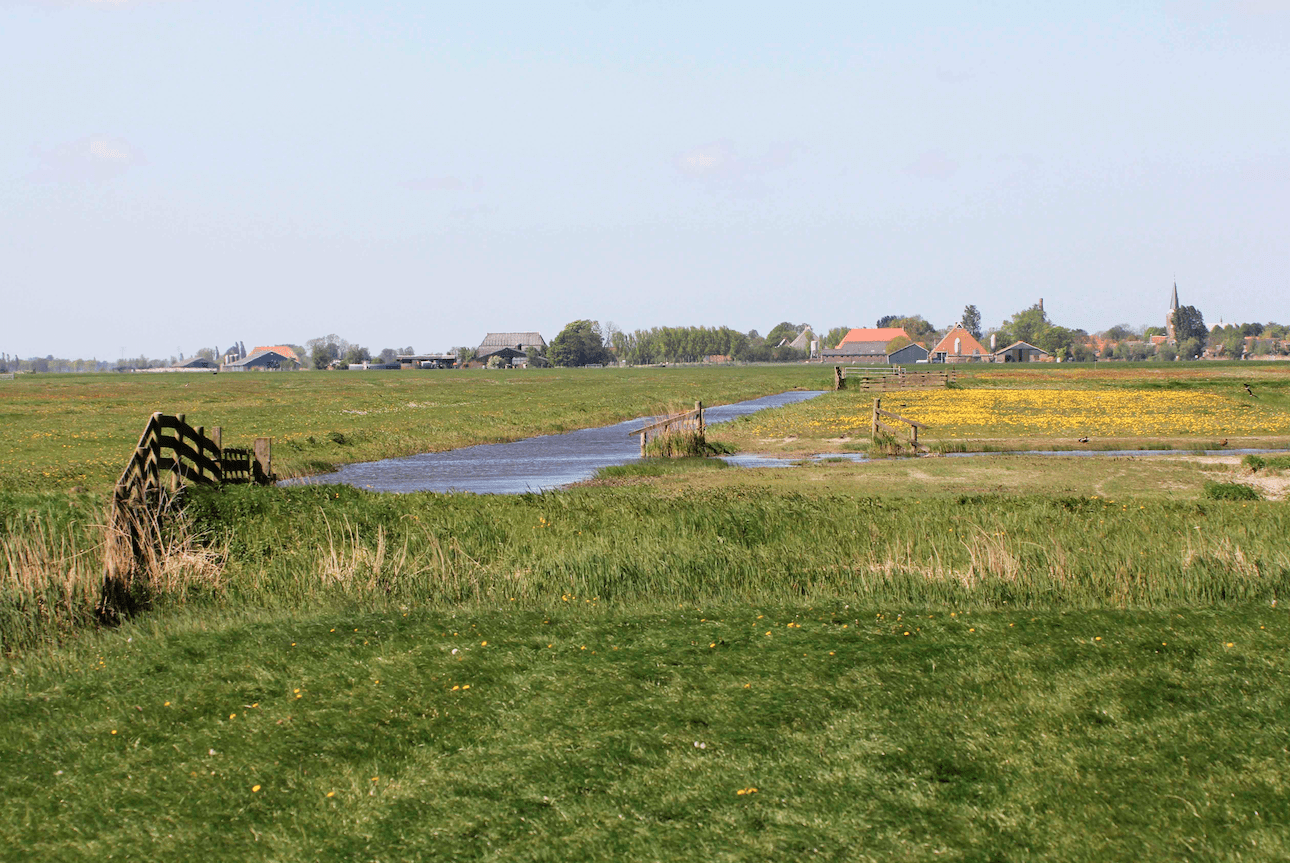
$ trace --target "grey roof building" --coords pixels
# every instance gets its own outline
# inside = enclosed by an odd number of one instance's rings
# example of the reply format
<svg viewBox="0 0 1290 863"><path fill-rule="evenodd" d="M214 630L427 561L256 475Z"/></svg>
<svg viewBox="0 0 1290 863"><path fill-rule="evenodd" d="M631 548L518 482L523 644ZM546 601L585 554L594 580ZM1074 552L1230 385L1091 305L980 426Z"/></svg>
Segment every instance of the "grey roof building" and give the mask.
<svg viewBox="0 0 1290 863"><path fill-rule="evenodd" d="M223 370L230 371L295 369L299 364L294 357L288 357L274 350L263 350L255 352L241 360L224 364Z"/></svg>
<svg viewBox="0 0 1290 863"><path fill-rule="evenodd" d="M509 357L513 357L525 354L530 347L536 348L541 352L546 352L547 345L539 332L510 332L506 333L488 333L476 352L476 359L485 360L492 355L501 353Z"/></svg>

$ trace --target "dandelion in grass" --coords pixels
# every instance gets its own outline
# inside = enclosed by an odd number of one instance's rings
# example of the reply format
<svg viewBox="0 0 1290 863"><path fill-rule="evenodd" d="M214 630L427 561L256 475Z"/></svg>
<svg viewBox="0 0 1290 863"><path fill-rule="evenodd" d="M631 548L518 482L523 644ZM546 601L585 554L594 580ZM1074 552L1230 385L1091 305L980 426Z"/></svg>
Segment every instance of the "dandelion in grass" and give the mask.
<svg viewBox="0 0 1290 863"><path fill-rule="evenodd" d="M252 785L251 791L254 793L258 793L261 789L261 785Z"/></svg>
<svg viewBox="0 0 1290 863"><path fill-rule="evenodd" d="M335 796L336 791L331 791L326 794L326 797L330 798Z"/></svg>

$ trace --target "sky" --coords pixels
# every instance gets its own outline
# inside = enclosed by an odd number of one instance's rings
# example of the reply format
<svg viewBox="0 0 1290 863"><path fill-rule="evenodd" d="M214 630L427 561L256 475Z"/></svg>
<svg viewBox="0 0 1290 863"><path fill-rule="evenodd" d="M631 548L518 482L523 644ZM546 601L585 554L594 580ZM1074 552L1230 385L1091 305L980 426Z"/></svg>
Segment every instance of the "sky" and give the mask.
<svg viewBox="0 0 1290 863"><path fill-rule="evenodd" d="M783 319L816 327L871 326L884 314L919 314L943 328L974 303L990 327L1041 299L1053 322L1094 332L1118 323L1162 325L1172 287L1209 322L1290 321L1290 0L1175 0L1159 3L864 3L658 2L480 3L187 0L0 0L0 353L107 359L192 354L204 346L296 344L331 332L376 351L388 347L435 351L479 343L487 331L539 331L548 341L573 319L611 321L622 330L685 324L768 331Z"/></svg>

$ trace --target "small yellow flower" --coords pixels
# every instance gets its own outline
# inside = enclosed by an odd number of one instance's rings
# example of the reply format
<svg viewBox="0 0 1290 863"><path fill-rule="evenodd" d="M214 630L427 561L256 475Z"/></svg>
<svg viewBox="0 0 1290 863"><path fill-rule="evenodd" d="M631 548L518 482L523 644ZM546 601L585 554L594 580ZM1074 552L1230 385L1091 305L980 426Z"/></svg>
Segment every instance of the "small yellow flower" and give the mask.
<svg viewBox="0 0 1290 863"><path fill-rule="evenodd" d="M112 729L111 732L112 735L116 735L118 733L116 729Z"/></svg>
<svg viewBox="0 0 1290 863"><path fill-rule="evenodd" d="M236 713L231 713L229 716L230 721L236 717Z"/></svg>
<svg viewBox="0 0 1290 863"><path fill-rule="evenodd" d="M327 793L326 797L331 798L329 797L334 797L335 793L336 792L332 791Z"/></svg>
<svg viewBox="0 0 1290 863"><path fill-rule="evenodd" d="M251 790L254 793L258 792L261 788L261 786L257 784L253 786Z"/></svg>

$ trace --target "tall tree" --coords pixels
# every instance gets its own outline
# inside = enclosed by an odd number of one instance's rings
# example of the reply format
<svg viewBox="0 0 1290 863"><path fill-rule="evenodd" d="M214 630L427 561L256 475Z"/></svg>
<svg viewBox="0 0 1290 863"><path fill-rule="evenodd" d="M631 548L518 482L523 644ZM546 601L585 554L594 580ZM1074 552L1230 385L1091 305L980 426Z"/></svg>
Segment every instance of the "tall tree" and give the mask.
<svg viewBox="0 0 1290 863"><path fill-rule="evenodd" d="M982 336L981 325L981 314L975 305L967 305L964 310L961 321L964 327L974 338L979 340Z"/></svg>
<svg viewBox="0 0 1290 863"><path fill-rule="evenodd" d="M1188 305L1179 307L1174 313L1174 320L1175 336L1180 344L1188 340L1195 340L1204 346L1208 337L1208 332L1202 314L1196 307ZM1189 356L1185 352L1183 356Z"/></svg>
<svg viewBox="0 0 1290 863"><path fill-rule="evenodd" d="M1013 341L1021 340L1038 346L1037 341L1041 335L1051 324L1045 312L1040 304L1036 304L1014 314L1010 320L1004 323L1004 327Z"/></svg>
<svg viewBox="0 0 1290 863"><path fill-rule="evenodd" d="M598 331L598 323L583 319L568 323L548 346L548 358L554 365L572 367L606 362L611 358Z"/></svg>
<svg viewBox="0 0 1290 863"><path fill-rule="evenodd" d="M832 349L837 348L852 328L850 327L835 327L828 332L824 339L824 347Z"/></svg>

